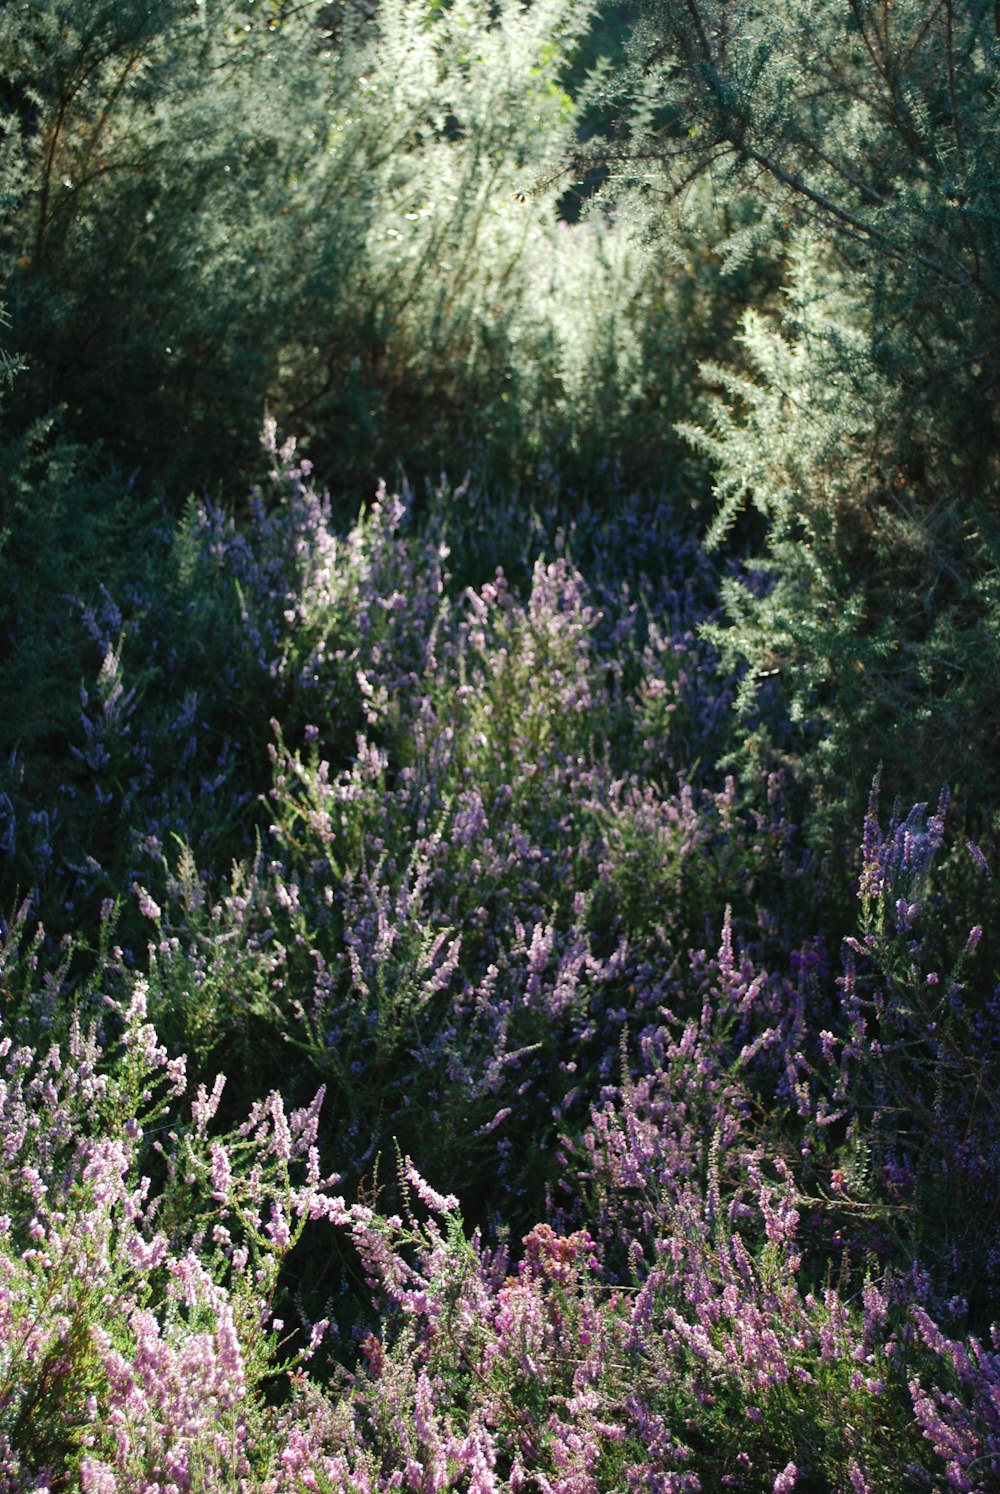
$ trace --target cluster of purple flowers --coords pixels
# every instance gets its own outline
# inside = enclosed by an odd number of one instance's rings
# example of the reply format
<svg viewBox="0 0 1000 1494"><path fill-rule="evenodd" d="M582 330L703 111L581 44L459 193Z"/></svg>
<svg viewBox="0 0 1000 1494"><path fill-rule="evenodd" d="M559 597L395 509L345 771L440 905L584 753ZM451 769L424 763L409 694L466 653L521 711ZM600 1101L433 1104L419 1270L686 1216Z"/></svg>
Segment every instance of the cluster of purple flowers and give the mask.
<svg viewBox="0 0 1000 1494"><path fill-rule="evenodd" d="M605 1490L988 1490L1000 1476L995 1292L1000 1282L1000 1146L994 1053L1000 1018L983 975L982 929L953 914L938 891L942 861L984 878L984 851L949 846L946 802L880 821L877 787L865 818L856 898L844 897L793 823L794 782L775 770L746 785L711 767L733 689L696 631L711 589L685 546L657 574L630 507L595 533L555 531L547 554L459 585L449 575L447 508L414 527L409 502L384 491L345 536L294 450L266 427L270 482L242 526L208 504L192 505L171 550L173 622L152 597L90 610L81 624L96 649L67 786L50 804L2 795L4 841L33 856L38 889L3 926L0 973L0 1494L79 1486L89 1493L300 1490L592 1494ZM48 937L37 912L76 921L77 940ZM852 922L822 912L856 904Z"/></svg>

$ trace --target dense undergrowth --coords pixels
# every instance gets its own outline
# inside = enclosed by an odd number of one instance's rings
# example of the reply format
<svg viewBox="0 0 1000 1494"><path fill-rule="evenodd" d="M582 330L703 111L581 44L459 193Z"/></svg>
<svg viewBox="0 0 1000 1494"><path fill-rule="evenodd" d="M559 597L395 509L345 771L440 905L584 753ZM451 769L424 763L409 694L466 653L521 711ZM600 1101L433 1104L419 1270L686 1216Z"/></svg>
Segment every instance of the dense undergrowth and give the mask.
<svg viewBox="0 0 1000 1494"><path fill-rule="evenodd" d="M342 5L263 0L22 0L0 11L0 525L0 1494L81 1489L86 1494L708 1491L983 1491L1000 1487L1000 1015L997 983L1000 622L997 384L996 18L991 8L907 0L735 7L720 0ZM247 437L264 412L262 458L256 477Z"/></svg>
<svg viewBox="0 0 1000 1494"><path fill-rule="evenodd" d="M259 1489L987 1488L998 1472L997 1345L988 1337L1000 1259L996 1126L997 1012L972 907L990 902L980 848L955 844L946 803L895 816L872 789L855 883L807 846L780 773L741 783L712 768L732 728L732 688L698 631L718 586L675 506L619 499L617 521L525 529L506 566L473 582L462 533L509 535L515 513L473 489L429 496L422 528L386 490L346 534L272 425L263 437L271 469L241 527L207 502L194 503L162 546L160 578L66 608L62 624L85 676L67 737L6 766L4 902L12 908L3 944L3 1487Z"/></svg>

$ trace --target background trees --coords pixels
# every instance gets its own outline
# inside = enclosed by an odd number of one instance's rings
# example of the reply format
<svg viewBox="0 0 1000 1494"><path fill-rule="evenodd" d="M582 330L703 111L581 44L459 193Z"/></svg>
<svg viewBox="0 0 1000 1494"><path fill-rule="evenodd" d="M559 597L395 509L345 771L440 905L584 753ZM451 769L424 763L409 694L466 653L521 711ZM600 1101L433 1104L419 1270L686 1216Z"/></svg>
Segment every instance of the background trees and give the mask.
<svg viewBox="0 0 1000 1494"><path fill-rule="evenodd" d="M892 781L924 790L937 777L996 802L994 739L998 722L998 348L1000 344L1000 192L996 164L998 34L994 7L941 0L849 0L831 7L788 2L776 7L651 0L635 30L617 139L598 149L629 201L663 235L710 191L724 216L743 203L743 216L719 249L731 267L778 250L783 268L783 293L747 307L738 343L702 370L717 392L708 418L683 428L713 465L719 508L709 539L718 544L748 510L756 513L759 542L748 575L725 586L726 623L712 631L729 665L746 669L741 693L748 753L768 747L797 757L821 793L864 782L879 757L891 764ZM770 715L775 696L787 708L793 735L776 732Z"/></svg>
<svg viewBox="0 0 1000 1494"><path fill-rule="evenodd" d="M173 499L228 472L267 406L296 426L353 504L390 465L421 473L495 460L505 479L522 475L558 445L561 467L585 474L619 445L636 404L653 405L676 347L669 321L622 230L559 231L559 202L570 182L564 166L580 120L575 97L590 17L585 8L553 0L527 8L465 0L445 6L388 1L371 11L345 4L173 3L160 7L26 0L0 17L0 76L4 77L1 291L12 321L6 339L27 365L7 408L7 431L20 434L58 410L62 428ZM663 349L644 329L666 329Z"/></svg>

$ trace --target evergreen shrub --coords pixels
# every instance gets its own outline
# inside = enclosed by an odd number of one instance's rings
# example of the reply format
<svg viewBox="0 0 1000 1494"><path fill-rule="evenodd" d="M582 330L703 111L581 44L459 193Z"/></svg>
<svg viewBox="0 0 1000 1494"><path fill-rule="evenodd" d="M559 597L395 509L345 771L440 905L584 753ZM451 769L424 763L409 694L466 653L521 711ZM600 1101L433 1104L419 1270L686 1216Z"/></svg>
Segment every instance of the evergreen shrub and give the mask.
<svg viewBox="0 0 1000 1494"><path fill-rule="evenodd" d="M681 428L714 467L720 507L712 537L720 543L739 520L750 569L725 587L726 619L711 631L729 667L744 670L740 701L747 736L742 758L769 752L796 763L820 806L816 824L844 823L880 759L902 794L921 798L949 780L961 801L989 816L996 801L997 564L998 182L995 164L997 33L989 7L874 0L821 8L791 0L765 12L706 1L650 0L635 31L622 136L602 149L625 202L636 203L664 236L641 191L655 186L684 209L692 180L709 182L721 203L752 203L745 226L727 245L733 262L781 251L786 261L783 295L751 304L738 345L703 371L718 393L710 410Z"/></svg>

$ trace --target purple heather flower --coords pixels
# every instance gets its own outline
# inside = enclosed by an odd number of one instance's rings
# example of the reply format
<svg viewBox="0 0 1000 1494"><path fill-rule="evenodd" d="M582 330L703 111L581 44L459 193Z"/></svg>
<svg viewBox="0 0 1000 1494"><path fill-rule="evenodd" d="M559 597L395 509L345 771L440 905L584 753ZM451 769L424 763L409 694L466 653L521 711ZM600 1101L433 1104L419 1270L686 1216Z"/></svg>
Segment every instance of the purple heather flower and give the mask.
<svg viewBox="0 0 1000 1494"><path fill-rule="evenodd" d="M153 921L159 921L162 916L162 909L141 885L136 884L134 890L141 915Z"/></svg>

